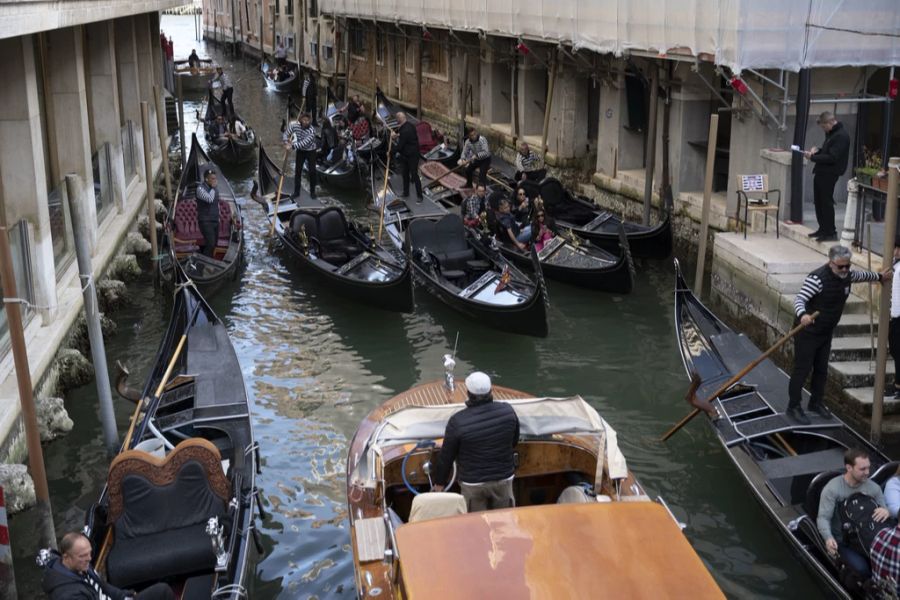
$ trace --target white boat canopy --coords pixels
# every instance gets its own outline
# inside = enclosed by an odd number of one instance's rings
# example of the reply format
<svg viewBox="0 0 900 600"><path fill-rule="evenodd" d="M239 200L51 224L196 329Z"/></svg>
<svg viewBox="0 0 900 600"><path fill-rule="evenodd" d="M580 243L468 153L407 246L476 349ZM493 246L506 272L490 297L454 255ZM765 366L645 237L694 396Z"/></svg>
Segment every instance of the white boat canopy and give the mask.
<svg viewBox="0 0 900 600"><path fill-rule="evenodd" d="M787 0L556 0L552 2L524 2L513 0L322 0L319 5L324 13L342 17L405 23L416 25L560 42L582 49L619 56L631 50L705 58L739 73L745 69L783 69L794 71L807 67L880 66L900 65L900 3L896 0Z"/></svg>

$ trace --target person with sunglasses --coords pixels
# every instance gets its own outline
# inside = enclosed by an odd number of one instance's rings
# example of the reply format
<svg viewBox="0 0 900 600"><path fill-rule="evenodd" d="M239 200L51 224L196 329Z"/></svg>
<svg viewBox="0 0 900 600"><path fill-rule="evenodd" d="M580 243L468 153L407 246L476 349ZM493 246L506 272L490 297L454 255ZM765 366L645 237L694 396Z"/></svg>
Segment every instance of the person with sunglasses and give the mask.
<svg viewBox="0 0 900 600"><path fill-rule="evenodd" d="M547 222L546 213L542 210L538 210L535 214L533 219L531 232L534 248L536 252L540 252L546 243L555 237L554 233L550 228Z"/></svg>
<svg viewBox="0 0 900 600"><path fill-rule="evenodd" d="M809 273L795 299L794 307L798 322L807 326L794 337L795 362L789 385L789 402L786 415L800 424L807 425L811 423L801 405L803 384L812 371L808 410L824 418L832 416L824 401L824 396L833 331L840 320L852 284L860 282L891 281L893 273L889 267L880 273L861 270L851 270L852 251L848 248L838 244L829 248L828 263ZM814 319L812 314L818 311L818 316Z"/></svg>

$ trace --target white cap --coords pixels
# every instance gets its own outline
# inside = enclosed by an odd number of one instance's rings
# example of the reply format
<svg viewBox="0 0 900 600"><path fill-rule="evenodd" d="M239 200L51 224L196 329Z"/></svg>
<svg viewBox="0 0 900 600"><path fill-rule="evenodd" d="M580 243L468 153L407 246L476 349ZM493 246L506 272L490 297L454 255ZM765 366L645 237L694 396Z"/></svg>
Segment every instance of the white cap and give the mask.
<svg viewBox="0 0 900 600"><path fill-rule="evenodd" d="M489 376L482 372L478 371L469 374L465 381L466 387L470 394L479 395L484 395L491 392L492 384Z"/></svg>

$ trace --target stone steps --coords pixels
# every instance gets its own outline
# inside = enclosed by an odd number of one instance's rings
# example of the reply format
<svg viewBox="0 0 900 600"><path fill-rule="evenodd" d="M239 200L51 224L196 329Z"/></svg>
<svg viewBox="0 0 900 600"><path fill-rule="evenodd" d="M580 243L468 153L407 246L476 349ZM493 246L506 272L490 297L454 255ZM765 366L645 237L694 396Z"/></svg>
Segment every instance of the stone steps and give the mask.
<svg viewBox="0 0 900 600"><path fill-rule="evenodd" d="M866 335L857 335L840 337L836 337L832 340L830 361L834 362L847 361L870 361L873 355L872 348L872 341L867 331Z"/></svg>
<svg viewBox="0 0 900 600"><path fill-rule="evenodd" d="M868 336L870 332L870 320L868 314L858 313L844 313L837 326L834 333L835 338L851 336ZM878 326L877 318L874 322L874 330L877 336Z"/></svg>
<svg viewBox="0 0 900 600"><path fill-rule="evenodd" d="M862 388L848 388L843 390L845 394L850 399L858 404L866 415L870 416L872 411L874 387L864 387ZM892 385L885 388L890 395L885 397L884 404L884 415L900 415L900 400L894 399L892 392Z"/></svg>
<svg viewBox="0 0 900 600"><path fill-rule="evenodd" d="M875 373L875 365L868 360L859 360L857 361L839 361L829 363L829 376L835 380L842 389L851 388L874 387ZM894 373L894 368L893 361L888 360L886 372L886 383L893 385Z"/></svg>

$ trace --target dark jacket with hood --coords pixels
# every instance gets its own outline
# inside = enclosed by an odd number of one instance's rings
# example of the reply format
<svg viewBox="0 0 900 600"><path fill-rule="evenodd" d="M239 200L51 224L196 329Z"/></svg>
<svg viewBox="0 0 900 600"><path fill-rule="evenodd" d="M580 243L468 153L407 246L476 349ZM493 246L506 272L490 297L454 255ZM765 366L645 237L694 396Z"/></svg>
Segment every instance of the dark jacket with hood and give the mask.
<svg viewBox="0 0 900 600"><path fill-rule="evenodd" d="M513 475L515 470L514 450L519 438L519 420L513 408L507 403L493 401L489 394L483 397L467 400L465 409L454 414L448 421L437 467L435 483L445 484L449 478L454 459L457 463L458 475L457 480L466 483L480 483L505 479Z"/></svg>
<svg viewBox="0 0 900 600"><path fill-rule="evenodd" d="M85 574L79 574L69 569L62 564L61 556L53 550L53 556L45 568L42 584L42 588L50 600L123 600L133 596L133 592L118 589L102 580L95 570L91 567Z"/></svg>
<svg viewBox="0 0 900 600"><path fill-rule="evenodd" d="M814 164L813 173L828 176L839 177L847 170L851 140L842 123L837 122L826 135L823 146L809 158Z"/></svg>

